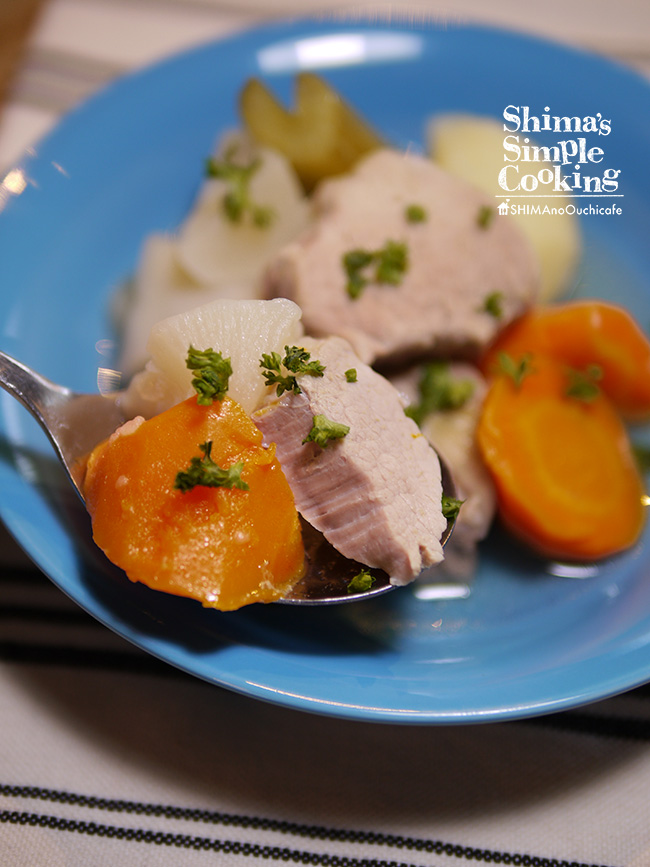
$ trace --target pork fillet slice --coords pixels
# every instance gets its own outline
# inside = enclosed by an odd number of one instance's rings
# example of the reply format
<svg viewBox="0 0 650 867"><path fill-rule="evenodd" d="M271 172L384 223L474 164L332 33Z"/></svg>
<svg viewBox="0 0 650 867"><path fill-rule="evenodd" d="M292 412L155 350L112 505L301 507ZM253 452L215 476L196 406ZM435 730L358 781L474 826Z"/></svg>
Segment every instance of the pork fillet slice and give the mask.
<svg viewBox="0 0 650 867"><path fill-rule="evenodd" d="M347 338L361 358L368 363L427 355L474 358L502 327L530 306L539 289L539 264L524 235L509 217L497 215L496 200L449 174L425 157L381 149L360 162L353 174L323 181L314 196L315 224L281 250L265 272L263 292L269 297L288 297L301 306L306 333L320 337L334 334ZM351 250L378 251L389 241L406 244L409 267L399 285L370 282L355 299L347 291L348 278L341 259ZM405 212L410 205L420 205L426 219L410 223ZM498 297L500 311L485 303L490 298Z"/></svg>
<svg viewBox="0 0 650 867"><path fill-rule="evenodd" d="M344 556L388 573L393 584L407 584L425 568L443 560L440 539L447 525L441 509L442 489L438 457L412 420L406 417L398 392L387 380L361 361L346 341L335 337L323 340L304 338L301 344L326 367L323 377L303 375L298 378L301 394L287 393L252 415L266 443L275 442L277 454L293 492L299 513ZM323 446L305 441L318 414L350 427L348 434ZM356 369L357 382L349 382L345 371Z"/></svg>
<svg viewBox="0 0 650 867"><path fill-rule="evenodd" d="M455 409L439 410L428 414L421 423L421 430L443 459L450 470L460 499L464 502L455 523L453 532L445 548L445 572L449 575L468 578L474 574L478 557L477 544L487 536L496 513L496 489L480 454L476 441L476 431L488 385L481 373L473 366L464 362L453 362L448 364L448 374L452 381L469 381L472 385L472 392L465 403ZM419 399L418 381L422 372L419 367L393 376L389 379L404 399L405 404L417 403Z"/></svg>

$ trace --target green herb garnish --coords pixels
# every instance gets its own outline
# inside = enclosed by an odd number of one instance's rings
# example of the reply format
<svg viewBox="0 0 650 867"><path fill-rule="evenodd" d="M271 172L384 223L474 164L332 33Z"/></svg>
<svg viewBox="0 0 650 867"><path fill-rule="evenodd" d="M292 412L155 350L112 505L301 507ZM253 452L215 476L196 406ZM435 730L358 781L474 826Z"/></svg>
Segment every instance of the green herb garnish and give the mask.
<svg viewBox="0 0 650 867"><path fill-rule="evenodd" d="M344 374L348 383L353 383L357 382L357 371L355 368L351 368L346 370Z"/></svg>
<svg viewBox="0 0 650 867"><path fill-rule="evenodd" d="M406 244L400 242L388 241L380 251L376 254L377 268L375 275L375 281L381 284L399 285L408 267L408 253Z"/></svg>
<svg viewBox="0 0 650 867"><path fill-rule="evenodd" d="M486 230L492 222L495 214L494 208L483 204L479 209L476 220L479 227Z"/></svg>
<svg viewBox="0 0 650 867"><path fill-rule="evenodd" d="M183 493L190 491L196 486L234 488L249 490L249 485L241 479L241 474L244 464L241 460L227 469L220 468L211 458L212 441L208 441L199 445L204 457L192 457L188 468L177 473L174 484L174 488L179 490Z"/></svg>
<svg viewBox="0 0 650 867"><path fill-rule="evenodd" d="M263 354L260 362L260 366L265 369L262 374L265 379L268 386L277 385L276 393L280 397L286 390L296 394L300 393L300 388L294 375L282 373L282 358L276 351L269 354Z"/></svg>
<svg viewBox="0 0 650 867"><path fill-rule="evenodd" d="M221 353L210 348L205 350L198 350L190 345L185 366L195 374L191 384L197 393L197 403L204 405L209 405L215 400L221 400L228 391L229 378L232 374L232 366L229 358L224 359Z"/></svg>
<svg viewBox="0 0 650 867"><path fill-rule="evenodd" d="M285 355L283 359L278 352L263 354L259 365L264 369L262 374L268 386L277 385L276 393L280 397L286 390L297 394L301 392L297 379L297 375L323 376L325 368L319 360L311 360L310 353L301 347L293 346L285 346ZM283 374L283 368L290 372Z"/></svg>
<svg viewBox="0 0 650 867"><path fill-rule="evenodd" d="M644 474L650 473L650 445L635 443L632 446L633 453L640 471Z"/></svg>
<svg viewBox="0 0 650 867"><path fill-rule="evenodd" d="M295 346L291 347L285 346L285 356L282 362L286 368L294 374L298 374L316 376L323 376L325 368L319 360L311 360L311 354L303 348Z"/></svg>
<svg viewBox="0 0 650 867"><path fill-rule="evenodd" d="M589 403L600 395L600 389L597 383L602 377L602 369L598 364L593 364L588 366L585 370L568 369L569 384L566 390L566 395Z"/></svg>
<svg viewBox="0 0 650 867"><path fill-rule="evenodd" d="M344 269L348 278L346 288L348 295L353 299L357 299L361 294L365 286L372 282L380 284L399 285L408 269L408 251L405 243L389 240L383 247L375 251L356 249L347 252L342 259Z"/></svg>
<svg viewBox="0 0 650 867"><path fill-rule="evenodd" d="M482 311L487 313L497 319L501 318L503 314L503 293L500 291L495 291L486 296L482 309Z"/></svg>
<svg viewBox="0 0 650 867"><path fill-rule="evenodd" d="M359 297L364 287L370 281L361 272L374 262L374 254L370 252L359 249L354 249L343 255L343 264L348 278L347 287L347 291L350 298L355 299Z"/></svg>
<svg viewBox="0 0 650 867"><path fill-rule="evenodd" d="M376 579L367 569L363 569L351 579L347 586L347 590L348 594L353 594L367 592L372 588L376 580Z"/></svg>
<svg viewBox="0 0 650 867"><path fill-rule="evenodd" d="M442 496L442 514L448 521L452 521L456 520L460 509L464 501L447 495L443 493Z"/></svg>
<svg viewBox="0 0 650 867"><path fill-rule="evenodd" d="M508 354L504 352L499 352L498 357L498 368L501 373L511 377L516 387L519 388L526 376L533 372L532 361L532 357L530 353L524 354L517 362Z"/></svg>
<svg viewBox="0 0 650 867"><path fill-rule="evenodd" d="M250 183L251 179L261 166L261 160L257 158L244 165L237 163L234 159L235 148L230 148L225 154L221 161L211 156L206 162L206 173L210 177L222 180L227 184L228 189L223 198L222 205L224 212L229 220L234 223L241 223L246 215L250 216L251 222L259 228L264 228L270 225L275 215L271 208L259 205L252 200L250 192Z"/></svg>
<svg viewBox="0 0 650 867"><path fill-rule="evenodd" d="M348 425L330 420L323 414L319 414L313 417L312 428L307 436L302 442L304 444L308 442L313 442L322 448L326 448L331 441L341 439L346 436L350 429Z"/></svg>
<svg viewBox="0 0 650 867"><path fill-rule="evenodd" d="M405 217L408 223L418 223L425 222L428 218L427 212L423 206L416 204L411 204L406 207L405 212Z"/></svg>
<svg viewBox="0 0 650 867"><path fill-rule="evenodd" d="M428 415L433 412L456 409L464 405L474 392L475 384L471 379L454 379L450 374L449 363L438 361L429 363L423 367L418 385L419 401L407 407L405 413L420 426Z"/></svg>

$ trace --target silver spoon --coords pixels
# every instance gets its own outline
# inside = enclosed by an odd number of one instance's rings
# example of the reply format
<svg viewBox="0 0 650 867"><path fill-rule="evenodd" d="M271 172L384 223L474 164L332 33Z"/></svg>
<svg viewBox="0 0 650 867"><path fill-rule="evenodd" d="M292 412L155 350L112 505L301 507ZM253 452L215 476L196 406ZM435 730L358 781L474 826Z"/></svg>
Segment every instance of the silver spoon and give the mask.
<svg viewBox="0 0 650 867"><path fill-rule="evenodd" d="M0 350L0 386L19 401L33 416L47 435L81 501L84 502L83 483L86 457L96 445L108 437L126 420L115 399L118 394L108 395L78 393L50 381ZM387 574L374 569L375 582L370 590L354 593L348 591L349 582L364 566L342 556L322 536L303 520L302 524L307 564L306 574L281 602L287 604L303 604L314 605L356 601L381 594L393 589ZM443 490L451 497L456 495L452 477L446 464L441 460ZM446 544L453 528L453 521L449 521L440 543Z"/></svg>

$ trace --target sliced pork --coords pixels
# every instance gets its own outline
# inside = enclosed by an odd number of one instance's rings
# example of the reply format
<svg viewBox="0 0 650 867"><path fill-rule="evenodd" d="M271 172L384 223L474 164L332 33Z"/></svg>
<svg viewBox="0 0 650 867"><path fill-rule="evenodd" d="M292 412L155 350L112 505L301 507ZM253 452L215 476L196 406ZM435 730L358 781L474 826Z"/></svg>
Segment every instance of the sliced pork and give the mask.
<svg viewBox="0 0 650 867"><path fill-rule="evenodd" d="M449 467L458 493L463 502L451 536L445 549L445 571L450 574L472 573L475 566L477 543L487 536L496 512L496 494L493 482L483 462L476 444L476 429L488 385L479 371L470 364L457 362L448 364L448 377L455 383L470 385L467 400L458 407L431 412L421 421L421 430ZM391 377L391 381L403 396L405 403L414 405L418 400L418 380L422 371L418 366L407 373Z"/></svg>
<svg viewBox="0 0 650 867"><path fill-rule="evenodd" d="M496 212L495 200L442 170L427 158L381 149L360 162L353 174L324 181L314 195L315 223L277 255L265 273L264 292L270 297L288 297L301 306L306 333L321 337L333 334L346 338L366 363L427 355L473 358L495 335L497 331L529 306L538 294L539 266L530 246L514 222ZM406 270L394 267L387 283L377 271L380 255L390 243L401 245L406 257ZM374 262L355 269L343 265L344 256L353 250L375 255Z"/></svg>
<svg viewBox="0 0 650 867"><path fill-rule="evenodd" d="M302 516L345 556L366 565L387 571L393 584L405 584L417 576L422 569L443 560L440 539L447 525L441 510L442 490L438 457L412 420L406 417L398 392L387 380L361 361L346 341L335 337L323 340L303 339L302 344L325 368L323 376L299 375L300 394L288 391L252 416L267 443L276 442L276 451ZM350 428L347 433L322 445L307 440L317 415Z"/></svg>

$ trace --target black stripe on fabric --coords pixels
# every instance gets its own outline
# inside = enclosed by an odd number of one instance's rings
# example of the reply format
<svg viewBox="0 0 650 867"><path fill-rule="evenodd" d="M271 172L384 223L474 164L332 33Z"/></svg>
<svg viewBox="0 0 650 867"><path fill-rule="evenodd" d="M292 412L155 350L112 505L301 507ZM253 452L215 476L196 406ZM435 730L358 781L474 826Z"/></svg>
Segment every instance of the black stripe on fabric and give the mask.
<svg viewBox="0 0 650 867"><path fill-rule="evenodd" d="M37 607L32 605L2 604L0 608L0 619L9 620L7 619L33 622L66 625L80 625L94 627L100 627L99 621L87 614L79 608L63 609L59 608Z"/></svg>
<svg viewBox="0 0 650 867"><path fill-rule="evenodd" d="M172 666L144 653L93 649L81 647L45 644L29 644L6 641L0 643L0 660L12 663L64 666L85 669L93 669L177 678L191 676ZM650 720L631 718L583 714L572 711L513 721L512 725L531 725L602 737L612 737L626 740L643 741L650 740Z"/></svg>
<svg viewBox="0 0 650 867"><path fill-rule="evenodd" d="M19 567L3 566L0 570L0 584L13 584L30 585L39 584L50 587L54 586L44 574L36 569Z"/></svg>
<svg viewBox="0 0 650 867"><path fill-rule="evenodd" d="M5 810L0 812L0 822L12 824L25 825L135 842L255 857L267 860L298 863L320 867L417 867L416 863L372 858L361 858L325 853L317 853L263 844L226 840L167 832L156 832L148 829L121 827L41 814ZM527 867L601 867L605 866L516 853L509 853L443 843L439 841L422 841L425 845L418 847L421 851L469 860Z"/></svg>
<svg viewBox="0 0 650 867"><path fill-rule="evenodd" d="M630 693L628 695L635 698L650 699L650 683L647 683L638 687L637 687Z"/></svg>
<svg viewBox="0 0 650 867"><path fill-rule="evenodd" d="M650 721L642 719L607 716L600 716L569 711L562 713L522 720L517 724L524 724L603 737L611 737L629 740L642 741L650 740Z"/></svg>
<svg viewBox="0 0 650 867"><path fill-rule="evenodd" d="M6 641L0 643L0 659L6 662L15 663L62 666L86 669L97 669L169 677L190 677L171 665L163 662L152 656L135 652L93 649L86 647L43 644L28 644Z"/></svg>
<svg viewBox="0 0 650 867"><path fill-rule="evenodd" d="M177 820L187 820L276 833L332 842L372 845L430 853L501 864L528 865L532 867L598 867L578 862L462 846L437 840L430 840L371 832L307 825L261 817L230 814L192 808L103 798L30 786L0 784L0 795L7 797L18 797L97 809L112 812L151 816ZM339 861L346 864L393 865L397 863L370 859L352 860ZM8 815L31 815L35 814L4 811ZM330 864L335 862L323 860L303 863ZM169 835L192 839L212 839L208 838L195 838L190 835ZM282 853L296 852L283 846ZM294 860L283 856L281 860Z"/></svg>

